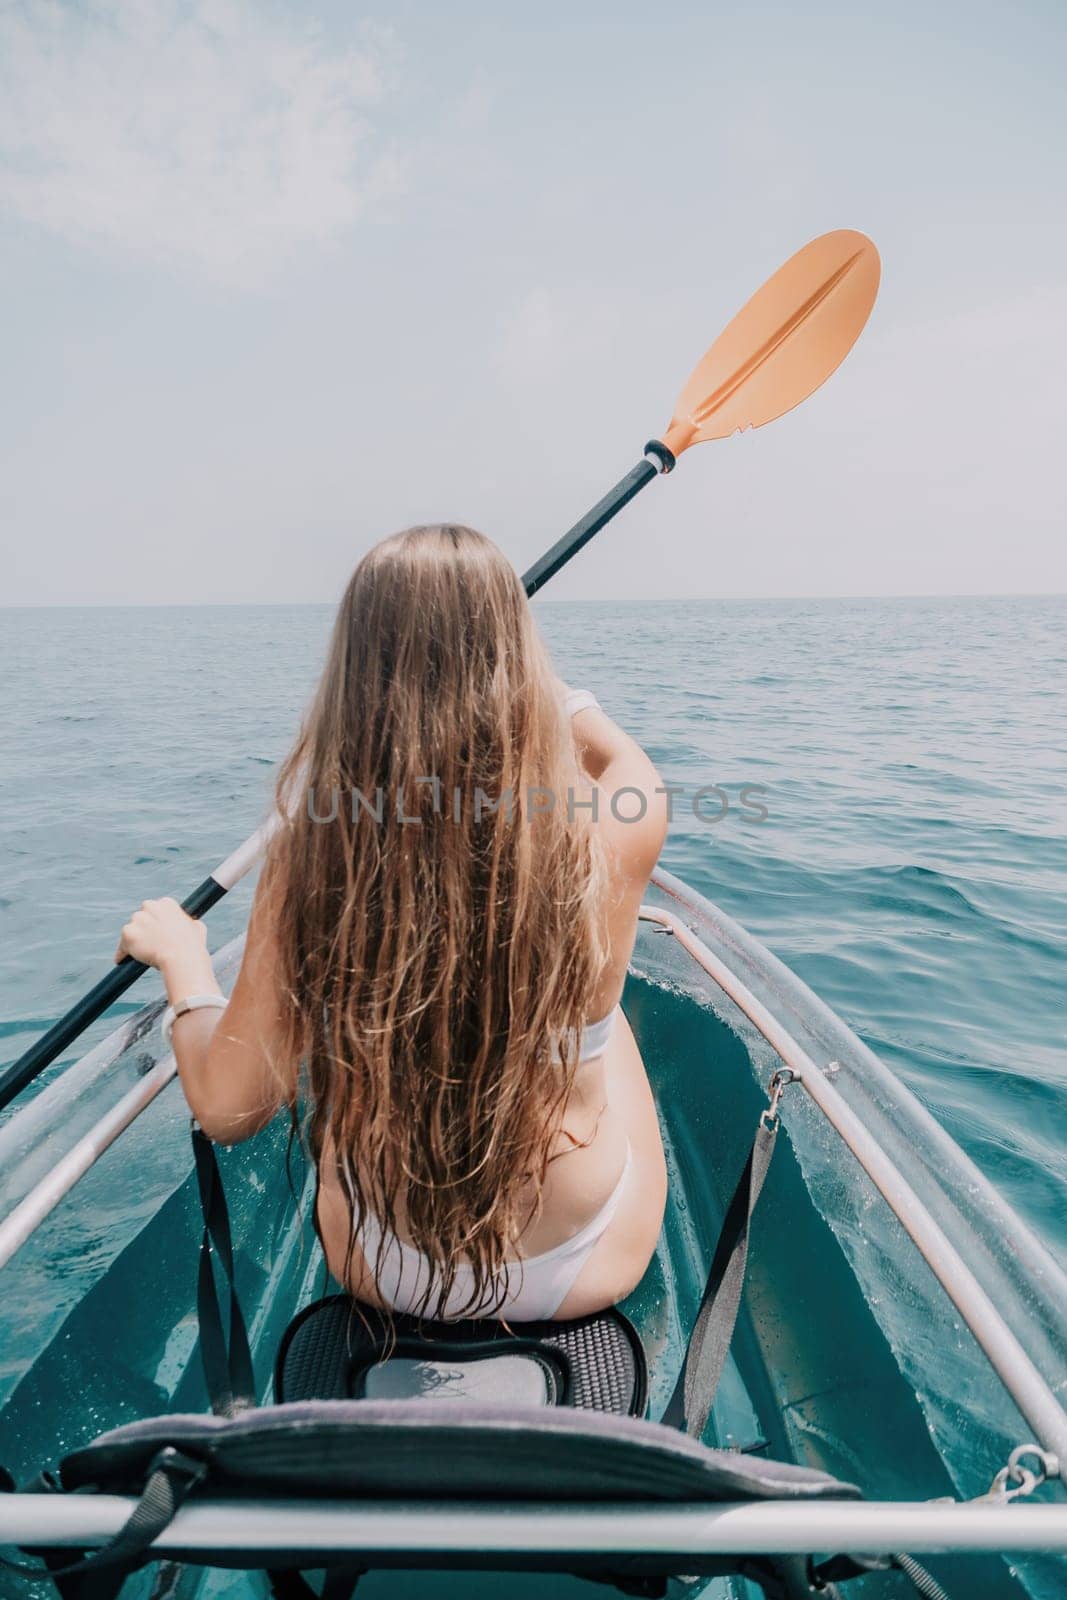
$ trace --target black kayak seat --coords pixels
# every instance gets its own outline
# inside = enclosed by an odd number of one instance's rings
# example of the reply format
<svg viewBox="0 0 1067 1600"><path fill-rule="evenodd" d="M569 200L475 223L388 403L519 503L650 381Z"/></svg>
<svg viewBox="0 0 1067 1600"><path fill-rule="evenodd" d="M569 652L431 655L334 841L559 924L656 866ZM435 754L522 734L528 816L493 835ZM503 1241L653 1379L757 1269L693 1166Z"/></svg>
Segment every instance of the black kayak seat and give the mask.
<svg viewBox="0 0 1067 1600"><path fill-rule="evenodd" d="M282 1339L275 1364L274 1393L279 1402L302 1400L432 1398L439 1401L465 1401L521 1407L551 1405L630 1416L643 1416L647 1405L647 1362L639 1334L617 1307L570 1321L504 1324L498 1321L463 1320L445 1323L396 1314L387 1319L379 1310L339 1294L312 1303L293 1320Z"/></svg>
<svg viewBox="0 0 1067 1600"><path fill-rule="evenodd" d="M727 1500L859 1498L860 1490L818 1470L708 1447L657 1422L558 1406L507 1407L427 1399L377 1400L301 1400L247 1411L231 1418L179 1414L137 1421L110 1431L63 1459L60 1478L65 1489L139 1494L160 1452L169 1447L207 1469L196 1494L305 1498L466 1498L549 1502L600 1501L710 1502Z"/></svg>
<svg viewBox="0 0 1067 1600"><path fill-rule="evenodd" d="M170 1448L204 1467L199 1493L320 1498L448 1498L549 1501L705 1501L758 1498L834 1498L859 1496L859 1490L817 1470L713 1448L669 1426L643 1420L647 1402L647 1362L637 1331L617 1307L568 1322L512 1324L484 1321L437 1322L393 1315L337 1294L309 1304L291 1323L280 1344L275 1369L276 1404L225 1415L170 1415L129 1423L106 1433L62 1460L60 1472L63 1488L140 1494L160 1452Z"/></svg>

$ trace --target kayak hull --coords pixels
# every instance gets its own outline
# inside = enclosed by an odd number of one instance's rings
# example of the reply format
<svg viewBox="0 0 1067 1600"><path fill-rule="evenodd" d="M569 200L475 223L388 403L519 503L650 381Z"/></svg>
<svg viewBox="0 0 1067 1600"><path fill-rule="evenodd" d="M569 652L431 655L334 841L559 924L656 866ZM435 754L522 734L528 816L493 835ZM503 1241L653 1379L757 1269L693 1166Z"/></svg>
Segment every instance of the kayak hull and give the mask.
<svg viewBox="0 0 1067 1600"><path fill-rule="evenodd" d="M783 1129L753 1227L744 1303L706 1436L707 1442L813 1467L859 1485L873 1501L915 1501L982 1492L1026 1428L892 1215L795 1087L782 1098ZM201 1226L184 1107L176 1087L160 1095L7 1265L0 1323L0 1459L20 1482L110 1427L161 1412L206 1410L195 1319L196 1261ZM736 1009L669 935L651 923L642 927L624 1000L656 1093L668 1162L670 1197L660 1246L644 1280L624 1308L640 1333L650 1362L649 1417L661 1416L675 1380L725 1208L751 1144L776 1059ZM280 1123L219 1158L233 1223L238 1278L262 1399L268 1399L274 1355L286 1326L301 1307L328 1288L310 1221L309 1173ZM829 1027L844 1071L870 1090L863 1046L796 980L783 989L774 959L686 887L662 874L649 903L678 914L755 979L827 1061L822 1031ZM1061 1568L1050 1558L1028 1557L1022 1582L999 1556L949 1555L931 1564L949 1593L985 1600L1054 1595ZM370 1574L359 1594L427 1595L500 1593L499 1578L420 1572ZM912 1149L926 1134L925 1116L888 1073L894 1095L877 1090L893 1138ZM144 1033L108 1067L110 1099L162 1054L158 1036ZM189 1571L182 1578L181 1595L262 1594L262 1580ZM540 1597L590 1591L575 1578L528 1579ZM746 1594L745 1580L715 1576L702 1585L709 1597ZM10 1183L29 1182L36 1156L28 1147L11 1169ZM72 1137L94 1095L83 1086L68 1127ZM910 1313L911 1344L901 1341L902 1313L894 1294ZM231 974L239 958L239 941L219 964ZM151 1584L143 1574L124 1592L148 1595Z"/></svg>

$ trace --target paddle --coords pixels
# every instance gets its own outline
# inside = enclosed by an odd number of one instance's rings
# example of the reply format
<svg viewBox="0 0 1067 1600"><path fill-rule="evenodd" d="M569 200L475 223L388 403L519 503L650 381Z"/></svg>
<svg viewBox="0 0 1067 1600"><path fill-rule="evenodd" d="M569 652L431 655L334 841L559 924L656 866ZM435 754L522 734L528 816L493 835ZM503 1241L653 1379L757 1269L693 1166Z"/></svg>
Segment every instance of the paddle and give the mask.
<svg viewBox="0 0 1067 1600"><path fill-rule="evenodd" d="M761 425L793 409L819 387L842 362L864 326L877 294L880 266L875 245L861 233L839 229L816 238L789 259L743 307L699 362L681 393L664 439L650 441L643 457L598 504L523 575L527 594L533 596L653 478L672 469L681 453L693 444ZM127 956L0 1076L0 1110L8 1104L143 974L145 966ZM257 862L278 822L268 821L200 883L182 904L190 915L201 918Z"/></svg>

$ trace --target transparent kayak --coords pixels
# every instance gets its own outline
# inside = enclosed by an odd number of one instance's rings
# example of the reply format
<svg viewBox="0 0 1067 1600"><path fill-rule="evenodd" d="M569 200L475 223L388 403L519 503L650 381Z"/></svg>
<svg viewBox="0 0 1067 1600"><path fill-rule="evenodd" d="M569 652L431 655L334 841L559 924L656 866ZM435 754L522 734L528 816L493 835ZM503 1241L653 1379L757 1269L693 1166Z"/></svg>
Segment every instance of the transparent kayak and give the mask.
<svg viewBox="0 0 1067 1600"><path fill-rule="evenodd" d="M705 1438L715 1446L821 1469L862 1488L864 1503L806 1508L806 1527L768 1503L743 1509L742 1532L716 1509L671 1522L660 1507L606 1508L601 1521L541 1507L538 1540L558 1552L594 1538L607 1548L671 1550L674 1573L693 1574L709 1551L730 1549L916 1551L953 1600L1022 1596L1050 1600L1067 1592L1067 1498L1055 1467L1067 1457L1067 1278L1004 1200L907 1089L798 978L725 914L662 871L649 889L624 1001L656 1090L668 1159L671 1190L662 1241L644 1281L626 1307L651 1362L648 1417L660 1417L674 1385L726 1207L777 1071L785 1080L778 1108L783 1129L755 1218L741 1315ZM200 1223L186 1109L159 1035L157 1002L136 1014L0 1124L0 1461L19 1484L109 1427L162 1413L206 1411L195 1314ZM296 1312L323 1291L323 1264L310 1224L308 1171L279 1123L243 1146L219 1153L234 1228L238 1288L249 1326L261 1401L269 1401L274 1351ZM580 1578L534 1570L522 1508L499 1502L450 1512L440 1566L455 1567L490 1539L508 1573L436 1570L431 1508L409 1508L390 1535L393 1569L370 1572L358 1593L405 1595L595 1592ZM263 1595L264 1576L168 1564L134 1576L123 1595ZM52 1496L0 1496L0 1543L47 1525L63 1544ZM1025 1495L974 1505L1020 1445L1038 1480ZM355 1552L384 1538L382 1515L351 1504L334 1527ZM687 1579L690 1592L726 1597L760 1592L742 1576ZM848 1585L847 1595L904 1595L900 1572L874 1572ZM234 1541L273 1536L277 1512L249 1504ZM221 985L232 983L242 950L238 939L215 957ZM0 1594L32 1594L38 1586L0 1571ZM188 1508L186 1546L206 1536Z"/></svg>

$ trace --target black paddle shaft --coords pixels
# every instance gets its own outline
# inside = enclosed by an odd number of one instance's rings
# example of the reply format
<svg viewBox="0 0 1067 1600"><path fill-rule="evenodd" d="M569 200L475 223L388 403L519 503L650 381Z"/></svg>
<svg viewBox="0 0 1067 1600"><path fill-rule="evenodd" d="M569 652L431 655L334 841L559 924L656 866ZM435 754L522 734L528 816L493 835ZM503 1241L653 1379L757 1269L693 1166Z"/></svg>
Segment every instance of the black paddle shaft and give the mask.
<svg viewBox="0 0 1067 1600"><path fill-rule="evenodd" d="M531 598L576 554L644 487L667 466L659 467L646 457L639 462L577 523L543 556L522 577L527 596Z"/></svg>
<svg viewBox="0 0 1067 1600"><path fill-rule="evenodd" d="M128 957L117 965L20 1057L0 1074L0 1111L18 1095L86 1029L102 1015L147 970L145 965ZM671 470L675 459L663 444L653 440L646 448L648 454L638 463L522 577L528 598L533 596L660 472ZM183 908L192 916L200 918L229 891L209 875L183 903ZM647 457L655 456L660 465Z"/></svg>

